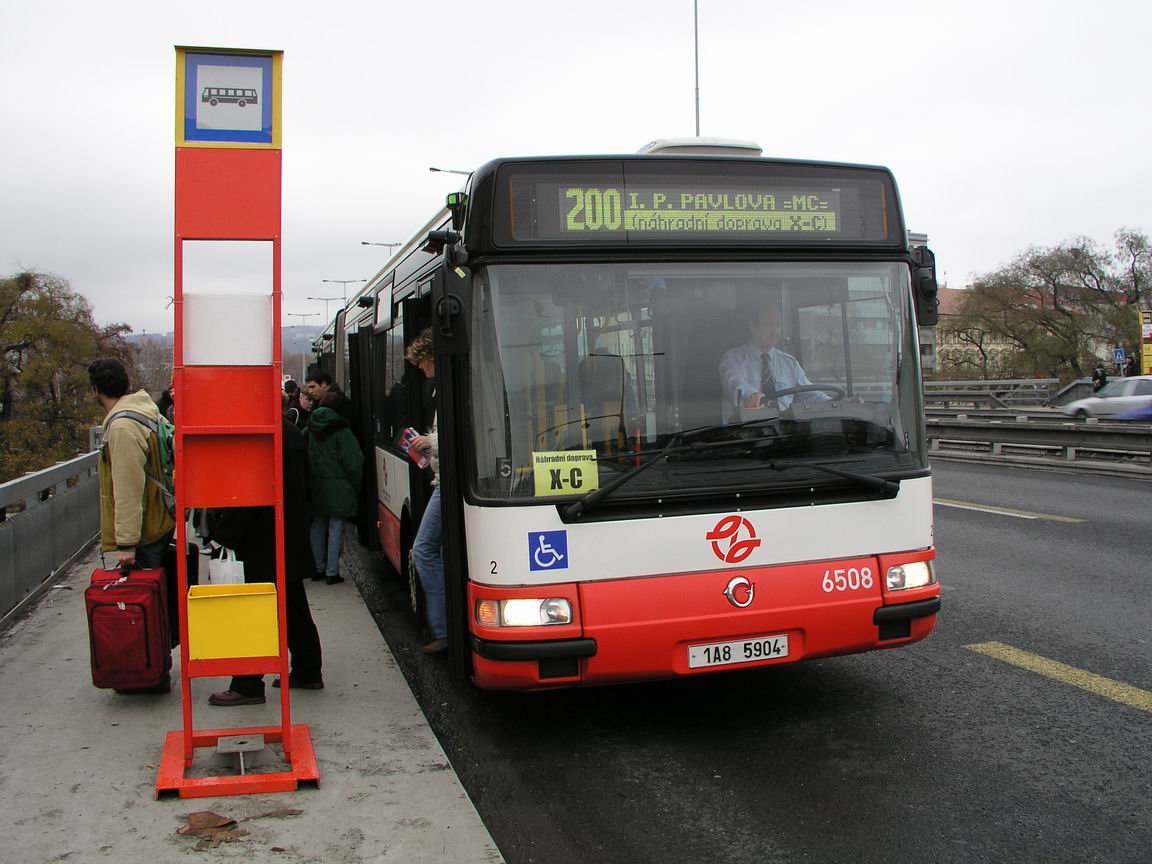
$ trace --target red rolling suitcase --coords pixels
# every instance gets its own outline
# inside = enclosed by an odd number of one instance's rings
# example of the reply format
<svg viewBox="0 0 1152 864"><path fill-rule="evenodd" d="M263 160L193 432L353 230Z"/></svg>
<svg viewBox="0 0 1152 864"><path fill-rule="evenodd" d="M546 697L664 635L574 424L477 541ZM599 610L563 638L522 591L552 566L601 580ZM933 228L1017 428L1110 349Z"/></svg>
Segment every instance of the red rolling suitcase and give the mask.
<svg viewBox="0 0 1152 864"><path fill-rule="evenodd" d="M84 591L90 638L92 675L95 687L128 690L157 688L168 682L171 665L171 646L169 630L165 571L161 568L144 570L94 570L90 586Z"/></svg>

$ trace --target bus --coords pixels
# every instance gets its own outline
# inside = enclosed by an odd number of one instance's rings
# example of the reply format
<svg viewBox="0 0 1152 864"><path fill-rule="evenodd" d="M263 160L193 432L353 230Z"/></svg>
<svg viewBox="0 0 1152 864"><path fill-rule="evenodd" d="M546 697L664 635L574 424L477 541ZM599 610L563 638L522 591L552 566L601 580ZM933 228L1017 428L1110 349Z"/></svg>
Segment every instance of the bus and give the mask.
<svg viewBox="0 0 1152 864"><path fill-rule="evenodd" d="M731 155L708 154L500 158L483 165L339 313L317 342L318 361L350 393L368 462L361 533L406 581L417 616L423 602L410 551L430 489L429 478L399 447L406 429L439 428L450 668L483 688L526 690L693 676L904 646L925 638L936 623L941 594L933 563L932 481L925 438L917 326L935 324L937 283L931 250L909 244L894 178L885 168ZM436 342L435 382L404 361L406 346L429 326Z"/></svg>

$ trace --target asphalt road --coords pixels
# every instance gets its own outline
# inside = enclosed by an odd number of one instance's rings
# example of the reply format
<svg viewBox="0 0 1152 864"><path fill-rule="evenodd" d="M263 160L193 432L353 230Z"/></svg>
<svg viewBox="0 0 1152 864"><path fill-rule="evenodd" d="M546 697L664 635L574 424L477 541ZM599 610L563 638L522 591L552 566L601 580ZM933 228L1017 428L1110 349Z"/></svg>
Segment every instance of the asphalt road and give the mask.
<svg viewBox="0 0 1152 864"><path fill-rule="evenodd" d="M511 864L585 862L1144 862L1152 861L1152 574L1149 567L1152 482L942 462L936 465L936 499L936 533L945 607L930 639L909 648L683 681L533 694L486 693L448 678L442 658L424 656L399 583L373 557L355 548L352 572L430 722L504 856ZM983 654L967 646L992 644Z"/></svg>

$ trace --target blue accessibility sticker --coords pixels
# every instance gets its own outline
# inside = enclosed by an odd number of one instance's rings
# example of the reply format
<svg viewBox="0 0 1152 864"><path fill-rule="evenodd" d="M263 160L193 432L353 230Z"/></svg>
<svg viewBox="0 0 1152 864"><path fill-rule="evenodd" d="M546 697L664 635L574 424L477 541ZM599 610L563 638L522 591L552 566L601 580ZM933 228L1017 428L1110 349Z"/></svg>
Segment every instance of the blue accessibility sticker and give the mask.
<svg viewBox="0 0 1152 864"><path fill-rule="evenodd" d="M566 530L530 532L528 536L529 566L531 571L567 569L569 565Z"/></svg>

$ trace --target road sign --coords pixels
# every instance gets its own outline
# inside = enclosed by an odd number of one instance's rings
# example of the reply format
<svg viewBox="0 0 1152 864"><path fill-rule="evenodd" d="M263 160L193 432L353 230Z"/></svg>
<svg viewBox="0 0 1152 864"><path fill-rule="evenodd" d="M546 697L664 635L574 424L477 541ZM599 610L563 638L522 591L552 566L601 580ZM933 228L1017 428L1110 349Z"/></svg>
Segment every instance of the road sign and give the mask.
<svg viewBox="0 0 1152 864"><path fill-rule="evenodd" d="M176 135L178 147L195 147L259 149L279 149L281 125L280 101L282 52L232 49L177 47Z"/></svg>
<svg viewBox="0 0 1152 864"><path fill-rule="evenodd" d="M1118 364L1123 364L1126 358L1124 348L1122 347L1114 347L1114 361Z"/></svg>

